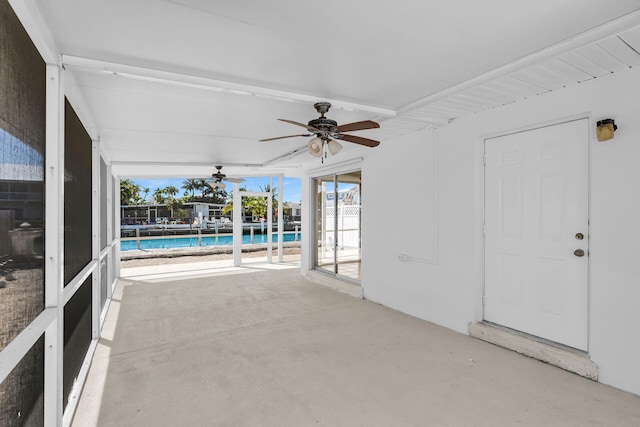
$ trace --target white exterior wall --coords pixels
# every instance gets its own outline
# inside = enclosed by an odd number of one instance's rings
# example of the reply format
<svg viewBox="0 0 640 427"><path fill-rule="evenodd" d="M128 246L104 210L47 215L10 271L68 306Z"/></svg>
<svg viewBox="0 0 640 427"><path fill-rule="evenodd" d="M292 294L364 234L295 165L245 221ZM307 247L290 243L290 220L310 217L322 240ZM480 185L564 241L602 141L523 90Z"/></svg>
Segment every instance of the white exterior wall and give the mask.
<svg viewBox="0 0 640 427"><path fill-rule="evenodd" d="M633 69L458 120L436 131L424 131L383 143L366 157L363 163L363 253L362 286L366 298L466 334L468 322L482 321L483 263L483 174L482 155L484 138L561 121L568 118L585 117L590 118L590 285L589 354L598 367L599 381L640 395L640 342L638 330L640 323L640 258L637 247L640 234L640 166L640 101L640 69ZM595 139L595 121L612 117L619 127L613 140L601 143ZM420 259L424 262L403 262L397 258L401 252ZM437 174L429 174L428 168L437 168Z"/></svg>

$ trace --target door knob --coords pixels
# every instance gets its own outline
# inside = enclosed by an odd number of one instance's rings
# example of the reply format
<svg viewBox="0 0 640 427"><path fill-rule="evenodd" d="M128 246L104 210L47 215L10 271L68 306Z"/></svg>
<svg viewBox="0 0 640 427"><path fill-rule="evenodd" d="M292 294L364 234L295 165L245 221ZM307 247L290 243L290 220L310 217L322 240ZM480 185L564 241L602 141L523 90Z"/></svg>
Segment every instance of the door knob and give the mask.
<svg viewBox="0 0 640 427"><path fill-rule="evenodd" d="M574 251L574 255L578 257L583 257L585 255L585 251L581 249L578 249Z"/></svg>

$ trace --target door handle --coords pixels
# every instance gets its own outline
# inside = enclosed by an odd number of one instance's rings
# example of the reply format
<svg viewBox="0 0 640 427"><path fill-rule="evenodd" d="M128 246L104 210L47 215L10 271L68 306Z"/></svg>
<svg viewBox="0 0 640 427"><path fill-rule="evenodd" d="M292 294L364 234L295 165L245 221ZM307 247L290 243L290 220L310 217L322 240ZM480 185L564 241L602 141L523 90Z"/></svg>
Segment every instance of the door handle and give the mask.
<svg viewBox="0 0 640 427"><path fill-rule="evenodd" d="M578 257L583 257L585 255L585 251L581 249L578 249L574 251L574 255Z"/></svg>

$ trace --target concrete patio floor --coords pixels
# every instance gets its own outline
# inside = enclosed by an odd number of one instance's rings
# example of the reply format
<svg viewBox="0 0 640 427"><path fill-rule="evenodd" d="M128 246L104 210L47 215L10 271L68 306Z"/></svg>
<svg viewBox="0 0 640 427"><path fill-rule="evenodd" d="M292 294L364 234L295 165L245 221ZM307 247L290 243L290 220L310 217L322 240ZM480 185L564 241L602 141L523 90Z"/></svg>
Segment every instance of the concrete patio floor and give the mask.
<svg viewBox="0 0 640 427"><path fill-rule="evenodd" d="M640 398L475 339L319 285L302 278L297 265L255 264L241 268L226 267L181 277L170 275L141 275L119 280L74 421L73 426L511 426L640 426Z"/></svg>

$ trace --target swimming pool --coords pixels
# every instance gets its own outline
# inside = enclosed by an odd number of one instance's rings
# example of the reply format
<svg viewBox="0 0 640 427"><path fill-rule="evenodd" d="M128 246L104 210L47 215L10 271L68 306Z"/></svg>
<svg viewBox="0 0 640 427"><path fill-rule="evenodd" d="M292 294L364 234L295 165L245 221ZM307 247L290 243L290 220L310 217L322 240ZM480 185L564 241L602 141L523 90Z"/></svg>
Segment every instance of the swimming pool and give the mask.
<svg viewBox="0 0 640 427"><path fill-rule="evenodd" d="M194 247L198 247L198 236L193 237L144 239L140 238L140 250L173 248ZM233 244L233 236L229 235L219 235L217 236L202 236L202 246L220 246ZM134 240L120 241L120 251L137 250L137 242ZM287 232L283 234L283 242L290 242L300 240L300 231L295 239L295 232ZM254 237L254 244L267 243L267 235L257 234ZM251 235L243 235L242 244L251 244ZM278 241L278 235L274 233L273 238L274 243Z"/></svg>

